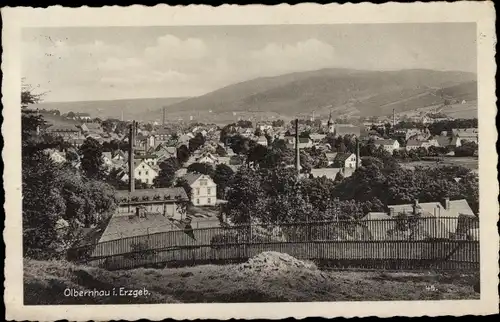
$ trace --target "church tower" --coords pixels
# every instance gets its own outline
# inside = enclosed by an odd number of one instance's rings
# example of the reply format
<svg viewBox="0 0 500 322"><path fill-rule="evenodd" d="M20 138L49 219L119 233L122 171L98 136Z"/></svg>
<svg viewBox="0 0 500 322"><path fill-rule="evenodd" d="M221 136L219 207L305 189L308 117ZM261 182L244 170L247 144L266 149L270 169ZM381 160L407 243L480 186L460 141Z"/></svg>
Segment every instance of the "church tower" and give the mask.
<svg viewBox="0 0 500 322"><path fill-rule="evenodd" d="M334 125L332 119L332 114L330 109L330 111L329 118L327 123L328 131L328 132L333 133L334 131Z"/></svg>

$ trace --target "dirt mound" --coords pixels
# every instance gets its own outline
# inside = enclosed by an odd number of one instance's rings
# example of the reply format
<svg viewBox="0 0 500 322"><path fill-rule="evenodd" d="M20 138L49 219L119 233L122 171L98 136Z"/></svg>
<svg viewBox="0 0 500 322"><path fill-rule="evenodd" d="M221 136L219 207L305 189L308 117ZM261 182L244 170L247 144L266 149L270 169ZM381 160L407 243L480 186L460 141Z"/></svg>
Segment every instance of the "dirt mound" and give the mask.
<svg viewBox="0 0 500 322"><path fill-rule="evenodd" d="M251 258L245 263L238 265L238 269L248 269L258 271L287 271L292 269L296 269L317 270L316 264L300 260L294 257L287 254L278 252L268 251L259 254Z"/></svg>

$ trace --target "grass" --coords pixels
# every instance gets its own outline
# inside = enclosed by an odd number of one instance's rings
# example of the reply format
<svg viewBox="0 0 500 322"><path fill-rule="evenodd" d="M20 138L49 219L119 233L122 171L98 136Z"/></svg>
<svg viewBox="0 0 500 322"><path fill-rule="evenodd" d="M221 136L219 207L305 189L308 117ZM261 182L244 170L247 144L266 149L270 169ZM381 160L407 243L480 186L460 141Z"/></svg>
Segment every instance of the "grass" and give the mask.
<svg viewBox="0 0 500 322"><path fill-rule="evenodd" d="M234 265L217 266L213 265L179 268L153 269L140 269L110 272L101 269L74 265L66 262L56 261L47 262L27 260L24 263L24 300L26 305L55 304L127 304L150 303L211 303L262 302L347 301L404 300L469 299L479 299L479 294L472 289L477 276L453 274L423 273L357 272L351 271L323 271L315 269L291 268L287 270L273 269L263 270ZM91 297L79 298L67 297L63 295L65 288L73 288L78 290L93 289L104 290L121 287L132 289L148 289L150 296L128 297L115 296L95 298Z"/></svg>

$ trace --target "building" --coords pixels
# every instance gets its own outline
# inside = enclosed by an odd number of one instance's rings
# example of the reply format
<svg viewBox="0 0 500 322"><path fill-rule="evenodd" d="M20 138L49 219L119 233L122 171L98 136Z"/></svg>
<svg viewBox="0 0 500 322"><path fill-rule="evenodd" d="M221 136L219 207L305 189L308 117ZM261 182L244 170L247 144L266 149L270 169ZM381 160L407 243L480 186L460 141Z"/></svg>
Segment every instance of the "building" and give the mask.
<svg viewBox="0 0 500 322"><path fill-rule="evenodd" d="M150 184L150 185L154 183L154 179L159 175L159 170L154 168L148 164L143 160L137 158L134 162L134 178L146 184ZM129 181L128 170L124 170L119 173L119 179L125 182Z"/></svg>
<svg viewBox="0 0 500 322"><path fill-rule="evenodd" d="M431 237L445 238L449 238L458 233L457 229L464 221L468 221L478 219L465 199L451 200L449 198L445 198L440 202L428 202L422 203L416 200L411 204L393 205L388 206L389 210L389 217L394 218L400 215L405 215L410 216L418 215L421 217L438 219L435 221L430 221L429 227L422 227L426 230L432 229L432 232L426 232L427 236L430 233Z"/></svg>
<svg viewBox="0 0 500 322"><path fill-rule="evenodd" d="M96 123L85 123L80 126L80 127L83 133L86 134L90 134L88 133L100 135L104 132L100 124Z"/></svg>
<svg viewBox="0 0 500 322"><path fill-rule="evenodd" d="M49 156L49 157L53 162L58 163L63 163L67 161L65 152L61 152L53 149L47 149L43 151Z"/></svg>
<svg viewBox="0 0 500 322"><path fill-rule="evenodd" d="M463 141L478 143L478 129L476 128L467 128L465 129L453 129L452 131L452 135L458 137Z"/></svg>
<svg viewBox="0 0 500 322"><path fill-rule="evenodd" d="M419 148L423 148L427 149L432 146L437 147L439 146L439 143L434 139L430 139L432 140L425 140L421 141L417 140L408 140L405 147L406 151L415 150Z"/></svg>
<svg viewBox="0 0 500 322"><path fill-rule="evenodd" d="M46 129L46 133L51 135L55 137L62 137L64 141L79 139L83 139L83 137L80 132L76 125L72 124L60 124L58 125L53 125L49 127Z"/></svg>
<svg viewBox="0 0 500 322"><path fill-rule="evenodd" d="M181 202L188 202L188 197L184 189L180 187L175 187L171 188L141 189L136 189L133 193L126 190L118 190L116 193L116 198L118 202L118 213L135 213L136 209L135 208L139 206L144 206L146 211L152 213L158 213L170 217L174 217L178 214L180 215L179 209L175 205Z"/></svg>
<svg viewBox="0 0 500 322"><path fill-rule="evenodd" d="M323 140L326 136L327 135L323 134L313 133L314 134L310 134L310 137L313 142L314 143L316 144L322 142Z"/></svg>
<svg viewBox="0 0 500 322"><path fill-rule="evenodd" d="M336 180L335 179L339 173L344 177L344 178L349 177L354 173L355 169L353 168L317 168L315 169L311 169L310 174L311 177L315 178L319 178L324 177L332 180Z"/></svg>
<svg viewBox="0 0 500 322"><path fill-rule="evenodd" d="M313 141L309 138L299 137L299 141L298 146L299 149L312 148L313 146ZM295 149L295 136L285 136L284 138L287 148L291 149Z"/></svg>
<svg viewBox="0 0 500 322"><path fill-rule="evenodd" d="M210 176L202 174L196 173L187 173L183 178L191 188L191 201L195 206L199 206L216 205L217 197L217 186Z"/></svg>
<svg viewBox="0 0 500 322"><path fill-rule="evenodd" d="M359 138L361 135L361 128L357 126L355 126L351 124L335 124L333 127L334 131L333 132L336 137L348 135L351 135Z"/></svg>
<svg viewBox="0 0 500 322"><path fill-rule="evenodd" d="M453 137L441 135L439 136L434 136L432 139L436 141L439 147L448 148L453 148L460 147L462 143L460 137L456 136L451 136Z"/></svg>
<svg viewBox="0 0 500 322"><path fill-rule="evenodd" d="M143 161L149 165L150 166L154 168L158 165L158 158L156 155L152 154L148 154L144 155L139 155L134 157L137 159Z"/></svg>
<svg viewBox="0 0 500 322"><path fill-rule="evenodd" d="M398 140L388 139L384 139L382 140L375 140L374 143L377 147L381 147L386 151L392 154L394 150L398 150L400 147L399 141Z"/></svg>
<svg viewBox="0 0 500 322"><path fill-rule="evenodd" d="M356 154L352 153L336 153L335 157L332 162L333 167L344 168L352 168L352 169L356 168L356 160L357 162Z"/></svg>

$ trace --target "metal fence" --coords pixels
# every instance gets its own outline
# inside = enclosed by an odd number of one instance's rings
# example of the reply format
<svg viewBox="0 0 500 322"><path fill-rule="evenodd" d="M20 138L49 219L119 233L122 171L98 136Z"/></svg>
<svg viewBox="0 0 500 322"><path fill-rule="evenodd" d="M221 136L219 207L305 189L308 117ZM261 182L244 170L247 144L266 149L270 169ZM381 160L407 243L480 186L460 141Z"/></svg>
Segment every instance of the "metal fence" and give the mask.
<svg viewBox="0 0 500 322"><path fill-rule="evenodd" d="M255 225L175 230L118 239L72 249L68 254L70 260L111 270L144 267L196 265L202 264L242 262L264 251L275 251L285 253L300 259L314 260L319 266L323 265L334 268L403 269L407 270L420 269L465 270L479 268L479 224L477 219L468 217L450 218L433 218L404 218L380 220L339 221L296 223L291 224Z"/></svg>

